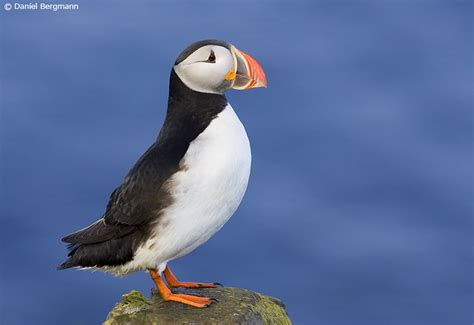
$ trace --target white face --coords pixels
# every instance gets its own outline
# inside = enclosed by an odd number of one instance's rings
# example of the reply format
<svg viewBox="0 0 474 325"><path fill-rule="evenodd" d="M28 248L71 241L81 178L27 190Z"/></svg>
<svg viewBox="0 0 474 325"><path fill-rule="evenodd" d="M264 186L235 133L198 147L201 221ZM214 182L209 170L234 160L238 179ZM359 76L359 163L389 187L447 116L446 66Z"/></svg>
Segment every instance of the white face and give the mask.
<svg viewBox="0 0 474 325"><path fill-rule="evenodd" d="M236 67L236 63L230 50L222 46L214 45L206 45L196 50L183 61L173 67L175 72L184 84L191 89L199 92L210 93L216 93L221 94L232 85L232 80L226 80L226 78L231 71L235 71Z"/></svg>

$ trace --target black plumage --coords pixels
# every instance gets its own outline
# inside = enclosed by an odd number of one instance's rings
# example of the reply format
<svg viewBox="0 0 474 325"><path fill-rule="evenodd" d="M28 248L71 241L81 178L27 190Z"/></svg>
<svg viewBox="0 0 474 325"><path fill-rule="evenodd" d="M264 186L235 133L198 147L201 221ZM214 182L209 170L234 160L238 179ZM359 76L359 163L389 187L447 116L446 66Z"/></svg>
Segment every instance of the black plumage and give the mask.
<svg viewBox="0 0 474 325"><path fill-rule="evenodd" d="M135 164L123 181L112 193L104 214L97 222L84 229L67 236L61 239L69 244L69 258L57 268L119 266L131 261L135 250L150 236L152 225L158 222L163 209L172 203L172 199L167 182L173 174L183 167L179 164L191 143L227 105L227 101L224 95L196 92L186 86L172 69L170 79L168 109L164 123L157 139ZM193 52L189 49L201 47L204 43L215 44L217 41L201 41L190 46L179 56L177 62L184 59Z"/></svg>

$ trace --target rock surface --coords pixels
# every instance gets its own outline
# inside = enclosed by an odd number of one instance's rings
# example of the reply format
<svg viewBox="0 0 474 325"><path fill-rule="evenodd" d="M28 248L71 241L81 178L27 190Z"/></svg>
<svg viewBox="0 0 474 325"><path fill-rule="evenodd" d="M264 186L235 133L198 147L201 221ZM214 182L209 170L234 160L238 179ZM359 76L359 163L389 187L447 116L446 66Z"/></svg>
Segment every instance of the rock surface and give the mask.
<svg viewBox="0 0 474 325"><path fill-rule="evenodd" d="M265 324L291 324L283 303L277 299L244 289L222 287L213 289L174 289L173 292L216 298L219 301L206 308L200 309L174 302L165 302L153 289L151 301L135 290L122 296L122 301L116 304L105 321L104 325L166 324Z"/></svg>

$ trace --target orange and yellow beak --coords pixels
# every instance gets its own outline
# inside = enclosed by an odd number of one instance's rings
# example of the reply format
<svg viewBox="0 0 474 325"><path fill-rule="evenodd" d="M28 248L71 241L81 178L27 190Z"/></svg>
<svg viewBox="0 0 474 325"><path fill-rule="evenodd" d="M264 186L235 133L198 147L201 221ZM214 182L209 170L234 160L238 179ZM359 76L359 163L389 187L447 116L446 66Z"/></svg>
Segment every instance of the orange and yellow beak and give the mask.
<svg viewBox="0 0 474 325"><path fill-rule="evenodd" d="M249 55L244 52L239 50L232 46L232 52L234 56L234 69L230 71L226 78L228 80L233 80L232 88L234 89L243 90L260 87L267 87L267 80L263 69L259 63L253 58Z"/></svg>

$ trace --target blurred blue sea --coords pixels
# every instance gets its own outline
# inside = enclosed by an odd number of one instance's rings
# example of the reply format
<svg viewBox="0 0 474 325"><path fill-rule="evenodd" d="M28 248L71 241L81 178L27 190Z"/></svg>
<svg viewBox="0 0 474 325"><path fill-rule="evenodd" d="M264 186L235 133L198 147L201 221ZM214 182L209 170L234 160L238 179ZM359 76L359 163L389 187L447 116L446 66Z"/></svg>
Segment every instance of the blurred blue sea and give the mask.
<svg viewBox="0 0 474 325"><path fill-rule="evenodd" d="M54 270L67 253L59 238L92 222L101 215L109 195L156 136L165 115L170 67L181 50L195 40L210 38L225 39L258 59L267 73L269 87L265 90L230 92L227 96L247 129L253 150L253 168L248 191L238 212L213 239L189 255L171 264L178 276L184 280L213 281L263 292L283 299L295 324L473 324L474 287L472 274L473 198L473 35L474 7L472 1L311 1L261 2L79 1L79 11L4 11L1 3L0 24L1 46L1 98L0 125L1 165L0 324L99 324L123 292L135 289L147 294L153 283L144 272L120 279L98 272Z"/></svg>

